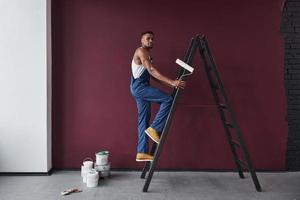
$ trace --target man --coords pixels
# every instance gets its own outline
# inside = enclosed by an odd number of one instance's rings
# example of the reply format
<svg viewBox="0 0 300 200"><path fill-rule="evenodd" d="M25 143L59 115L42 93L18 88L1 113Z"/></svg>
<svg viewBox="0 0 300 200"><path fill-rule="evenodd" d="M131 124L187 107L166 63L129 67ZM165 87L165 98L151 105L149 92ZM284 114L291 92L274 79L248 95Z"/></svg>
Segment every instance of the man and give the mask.
<svg viewBox="0 0 300 200"><path fill-rule="evenodd" d="M179 88L183 89L186 83L181 80L173 80L161 74L157 69L152 63L152 59L150 55L150 51L153 47L154 37L154 33L151 31L146 31L141 34L141 47L137 48L134 54L132 62L132 73L130 89L132 94L135 98L137 104L138 116L138 143L137 150L136 161L153 161L153 156L148 153L148 137L150 137L154 142L159 143L160 138L160 134L162 131L172 103L172 97L160 90L150 85L150 77L173 88ZM160 104L160 108L155 118L149 127L149 123L151 112L151 102Z"/></svg>

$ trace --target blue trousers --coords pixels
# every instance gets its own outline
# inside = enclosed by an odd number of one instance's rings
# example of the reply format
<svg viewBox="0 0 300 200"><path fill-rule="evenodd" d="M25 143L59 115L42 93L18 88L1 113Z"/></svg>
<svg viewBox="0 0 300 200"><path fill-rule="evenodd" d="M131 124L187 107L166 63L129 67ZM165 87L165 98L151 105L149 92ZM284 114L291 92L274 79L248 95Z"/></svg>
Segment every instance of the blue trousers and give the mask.
<svg viewBox="0 0 300 200"><path fill-rule="evenodd" d="M144 131L149 127L149 122L151 114L151 103L156 103L160 104L159 110L150 126L158 132L161 133L165 124L167 117L169 113L173 98L168 94L154 87L150 86L148 77L142 76L141 78L133 79L133 76L131 79L131 83L130 87L132 95L134 96L137 104L138 116L138 141L137 152L142 153L149 153L148 141L148 137ZM148 72L144 72L146 74L146 76Z"/></svg>

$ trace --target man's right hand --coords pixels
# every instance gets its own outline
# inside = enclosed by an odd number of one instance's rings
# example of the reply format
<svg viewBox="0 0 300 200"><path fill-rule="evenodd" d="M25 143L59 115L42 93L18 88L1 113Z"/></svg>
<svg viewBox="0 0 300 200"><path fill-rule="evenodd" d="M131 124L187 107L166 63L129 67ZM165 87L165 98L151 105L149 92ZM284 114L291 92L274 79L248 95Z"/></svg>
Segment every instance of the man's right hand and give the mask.
<svg viewBox="0 0 300 200"><path fill-rule="evenodd" d="M186 82L181 80L174 80L172 84L173 87L177 89L177 88L184 89L186 85Z"/></svg>

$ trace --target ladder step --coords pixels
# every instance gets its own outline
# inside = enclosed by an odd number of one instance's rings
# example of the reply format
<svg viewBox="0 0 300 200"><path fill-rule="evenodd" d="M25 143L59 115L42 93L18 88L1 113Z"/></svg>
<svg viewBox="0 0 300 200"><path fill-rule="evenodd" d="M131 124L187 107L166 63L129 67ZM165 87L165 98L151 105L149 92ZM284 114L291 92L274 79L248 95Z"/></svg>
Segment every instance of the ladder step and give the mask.
<svg viewBox="0 0 300 200"><path fill-rule="evenodd" d="M234 128L234 125L233 125L228 122L226 122L226 126L232 128Z"/></svg>
<svg viewBox="0 0 300 200"><path fill-rule="evenodd" d="M236 146L240 147L241 146L239 142L233 139L231 139L231 143L235 145Z"/></svg>
<svg viewBox="0 0 300 200"><path fill-rule="evenodd" d="M219 104L219 107L223 109L227 109L227 106L224 104Z"/></svg>
<svg viewBox="0 0 300 200"><path fill-rule="evenodd" d="M237 159L238 163L245 169L248 169L249 171L249 167L248 164L243 161L239 159Z"/></svg>

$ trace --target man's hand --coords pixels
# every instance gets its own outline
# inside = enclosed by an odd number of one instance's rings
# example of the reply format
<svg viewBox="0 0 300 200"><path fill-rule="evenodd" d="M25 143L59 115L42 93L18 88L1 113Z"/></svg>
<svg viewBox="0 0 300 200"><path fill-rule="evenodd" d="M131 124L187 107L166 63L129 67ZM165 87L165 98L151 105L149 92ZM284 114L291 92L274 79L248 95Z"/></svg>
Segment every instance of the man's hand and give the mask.
<svg viewBox="0 0 300 200"><path fill-rule="evenodd" d="M173 87L177 89L177 88L184 89L185 85L186 87L186 82L181 80L174 80L172 84Z"/></svg>

